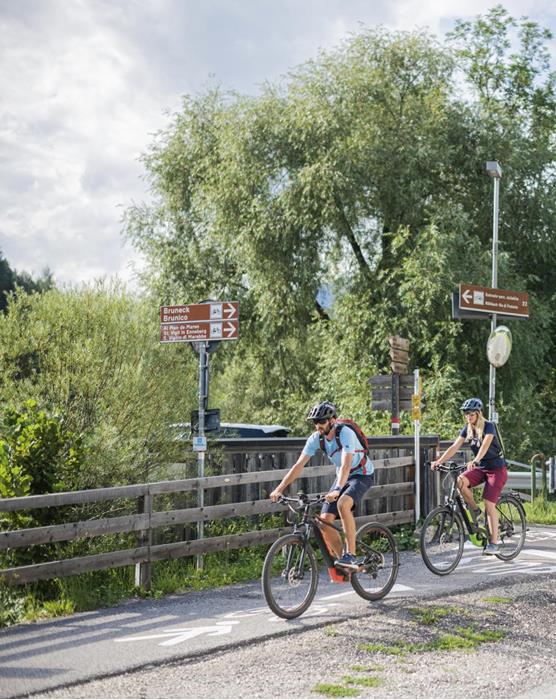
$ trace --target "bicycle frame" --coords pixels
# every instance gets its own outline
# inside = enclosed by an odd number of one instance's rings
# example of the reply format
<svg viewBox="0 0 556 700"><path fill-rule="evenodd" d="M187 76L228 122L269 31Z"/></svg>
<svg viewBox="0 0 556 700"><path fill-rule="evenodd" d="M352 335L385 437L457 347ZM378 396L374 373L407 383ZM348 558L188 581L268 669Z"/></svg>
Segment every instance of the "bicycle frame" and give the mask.
<svg viewBox="0 0 556 700"><path fill-rule="evenodd" d="M469 513L464 500L458 488L457 481L459 473L452 471L448 473L452 480L452 484L450 494L445 497L445 504L455 510L456 504L460 515L468 532L474 535L481 535L480 529L475 524L469 517ZM486 534L488 538L488 520L485 519L486 530Z"/></svg>
<svg viewBox="0 0 556 700"><path fill-rule="evenodd" d="M325 521L316 514L311 513L311 506L315 504L306 504L303 509L303 514L300 522L294 524L293 533L301 536L304 540L305 546L309 546L309 540L312 535L317 543L330 577L333 582L345 582L349 580L349 574L338 571L334 563L335 559L330 552L324 538L321 530L321 526L329 527L341 534L339 529L334 525Z"/></svg>

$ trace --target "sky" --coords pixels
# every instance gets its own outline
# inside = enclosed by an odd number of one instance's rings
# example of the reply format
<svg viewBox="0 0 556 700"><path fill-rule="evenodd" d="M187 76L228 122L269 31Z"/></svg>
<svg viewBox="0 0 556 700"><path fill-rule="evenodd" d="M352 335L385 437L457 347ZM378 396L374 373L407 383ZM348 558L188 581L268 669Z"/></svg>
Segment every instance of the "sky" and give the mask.
<svg viewBox="0 0 556 700"><path fill-rule="evenodd" d="M155 134L169 124L170 115L179 110L183 95L197 95L209 84L255 96L265 81L277 81L292 68L316 56L319 49L333 49L352 32L381 25L393 30L426 29L440 37L452 28L456 19L472 18L496 4L489 0L0 0L0 250L13 268L39 275L47 266L60 285L78 285L104 277L118 276L133 288L144 261L121 237L123 211L132 203L151 202L140 156L147 150ZM513 17L527 16L556 33L556 3L552 0L506 0L503 4Z"/></svg>

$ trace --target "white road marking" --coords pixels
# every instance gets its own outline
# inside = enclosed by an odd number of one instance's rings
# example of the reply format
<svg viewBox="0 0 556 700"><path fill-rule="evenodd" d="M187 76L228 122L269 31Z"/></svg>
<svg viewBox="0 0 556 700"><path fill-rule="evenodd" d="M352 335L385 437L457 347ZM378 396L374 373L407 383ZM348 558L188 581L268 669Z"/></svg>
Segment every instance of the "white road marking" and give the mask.
<svg viewBox="0 0 556 700"><path fill-rule="evenodd" d="M534 541L551 540L556 539L556 532L548 531L537 530L533 530L529 529L527 532L527 541Z"/></svg>
<svg viewBox="0 0 556 700"><path fill-rule="evenodd" d="M356 594L355 590L349 590L344 592L343 592L326 596L323 596L318 599L320 601L330 600ZM411 591L415 590L414 588L407 586L403 584L396 583L391 590L391 592L398 591Z"/></svg>
<svg viewBox="0 0 556 700"><path fill-rule="evenodd" d="M195 628L178 628L171 630L167 630L161 633L116 639L113 641L120 642L127 642L166 638L166 640L160 643L159 646L169 646L178 644L182 642L198 636L205 635L212 637L231 633L233 625L239 624L239 621L232 620L226 623L219 623L209 626L203 626Z"/></svg>
<svg viewBox="0 0 556 700"><path fill-rule="evenodd" d="M329 608L338 605L337 603L329 603L326 605L319 605L317 601L317 603L312 605L307 612L303 613L301 619L305 619L312 616L321 615L329 612ZM274 615L267 619L272 622L284 622L284 619Z"/></svg>
<svg viewBox="0 0 556 700"><path fill-rule="evenodd" d="M259 615L257 614L268 612L268 608L266 607L253 608L255 609L243 610L235 611L224 614L220 616L224 619L229 619L231 618L238 619Z"/></svg>
<svg viewBox="0 0 556 700"><path fill-rule="evenodd" d="M548 552L543 550L529 549L524 549L523 552L524 555L528 555L531 554L535 556L545 557L551 559L556 559L556 552Z"/></svg>

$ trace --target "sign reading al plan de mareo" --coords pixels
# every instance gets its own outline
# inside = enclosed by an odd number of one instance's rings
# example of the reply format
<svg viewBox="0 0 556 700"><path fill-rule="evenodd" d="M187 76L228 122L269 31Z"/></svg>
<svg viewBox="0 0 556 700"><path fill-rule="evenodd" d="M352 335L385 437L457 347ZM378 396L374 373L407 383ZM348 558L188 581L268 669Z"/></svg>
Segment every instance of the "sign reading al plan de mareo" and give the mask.
<svg viewBox="0 0 556 700"><path fill-rule="evenodd" d="M191 342L237 339L238 335L238 302L208 302L196 304L165 306L160 306L160 343Z"/></svg>

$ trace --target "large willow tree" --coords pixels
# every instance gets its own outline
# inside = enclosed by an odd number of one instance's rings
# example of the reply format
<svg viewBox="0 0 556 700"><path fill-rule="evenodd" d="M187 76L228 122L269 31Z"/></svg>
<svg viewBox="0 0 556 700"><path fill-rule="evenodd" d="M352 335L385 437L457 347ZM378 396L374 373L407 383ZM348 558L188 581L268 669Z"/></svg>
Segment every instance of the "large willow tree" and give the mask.
<svg viewBox="0 0 556 700"><path fill-rule="evenodd" d="M510 364L498 373L501 414L508 426L532 422L513 444L524 450L537 443L543 431L535 432L543 388L553 412L554 370L551 361L555 326L551 306L555 291L555 82L545 46L549 34L528 20L514 21L500 5L473 22L459 23L442 43L428 34L366 30L291 72L280 84L266 84L255 98L215 91L184 99L182 109L155 140L144 160L155 204L129 208L124 232L150 261L147 282L163 302L192 302L207 298L240 299L242 340L215 353L215 367L220 374L214 398L230 418L281 420L294 425L310 400L327 395L372 429L387 425L369 412L369 376L388 369L387 336L400 332L412 341L412 365L427 368L429 430L449 430L461 394L485 394L488 374L485 347L488 331L487 322L452 322L450 296L460 281L489 285L492 220L492 185L484 171L484 161L497 159L502 167L499 287L530 290L533 300L531 322L512 325L516 342Z"/></svg>

